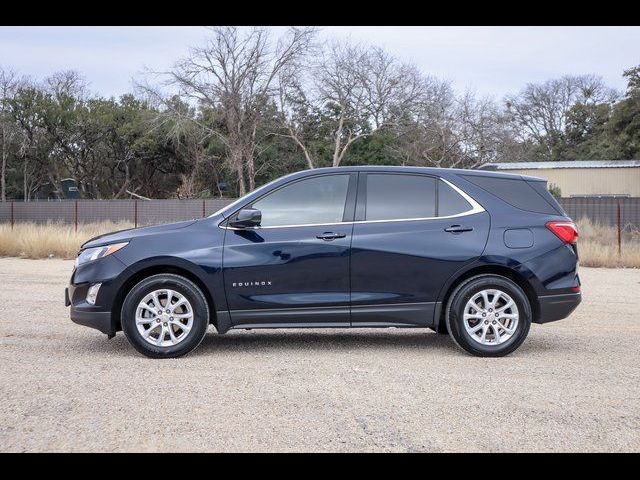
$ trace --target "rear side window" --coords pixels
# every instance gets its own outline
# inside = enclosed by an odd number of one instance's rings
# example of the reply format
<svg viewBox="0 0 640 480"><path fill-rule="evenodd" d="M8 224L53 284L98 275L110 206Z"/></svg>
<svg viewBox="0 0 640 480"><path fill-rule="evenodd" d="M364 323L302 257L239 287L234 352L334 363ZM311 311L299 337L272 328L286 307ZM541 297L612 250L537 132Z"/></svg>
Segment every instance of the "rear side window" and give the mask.
<svg viewBox="0 0 640 480"><path fill-rule="evenodd" d="M428 176L393 174L367 174L366 205L365 216L366 220L386 220L408 218L436 217L436 179Z"/></svg>
<svg viewBox="0 0 640 480"><path fill-rule="evenodd" d="M536 189L523 179L519 179L466 175L462 175L465 179L489 192L509 204L517 208L527 211L555 215L561 213L546 199L546 195L551 196L545 188L543 193L539 193Z"/></svg>
<svg viewBox="0 0 640 480"><path fill-rule="evenodd" d="M431 218L441 216L451 216L469 211L473 208L460 194L443 181L430 176L401 174L367 174L365 219L369 221L378 220L410 219L417 218Z"/></svg>

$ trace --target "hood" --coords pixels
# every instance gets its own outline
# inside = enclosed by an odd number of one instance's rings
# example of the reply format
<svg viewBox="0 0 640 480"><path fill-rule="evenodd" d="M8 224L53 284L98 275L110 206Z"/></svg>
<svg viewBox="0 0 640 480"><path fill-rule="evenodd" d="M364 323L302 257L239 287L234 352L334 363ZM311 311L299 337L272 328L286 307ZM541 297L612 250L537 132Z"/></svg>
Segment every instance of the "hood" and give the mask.
<svg viewBox="0 0 640 480"><path fill-rule="evenodd" d="M95 247L118 242L128 241L135 238L164 233L181 229L189 226L197 222L199 220L191 220L173 223L122 230L109 233L94 237L86 242L81 247L81 249Z"/></svg>

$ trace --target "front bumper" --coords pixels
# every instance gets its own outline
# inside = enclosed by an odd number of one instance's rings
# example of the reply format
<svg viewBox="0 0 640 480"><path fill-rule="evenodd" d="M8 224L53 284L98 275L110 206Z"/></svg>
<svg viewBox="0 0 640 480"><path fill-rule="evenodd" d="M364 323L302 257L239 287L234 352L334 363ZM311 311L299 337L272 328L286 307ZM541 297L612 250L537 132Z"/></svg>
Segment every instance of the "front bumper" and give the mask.
<svg viewBox="0 0 640 480"><path fill-rule="evenodd" d="M70 318L75 323L97 329L101 332L110 336L115 335L116 329L116 323L112 317L112 309L116 295L122 285L123 280L126 276L126 266L113 254L101 259L96 260L80 266L73 270L69 286L65 290L65 305L70 307ZM95 283L102 283L94 306L86 301L88 289Z"/></svg>
<svg viewBox="0 0 640 480"><path fill-rule="evenodd" d="M563 319L569 316L581 302L582 298L581 293L572 293L570 294L564 294L544 296L538 297L540 312L539 318L534 323L546 323Z"/></svg>
<svg viewBox="0 0 640 480"><path fill-rule="evenodd" d="M112 320L111 311L105 311L90 304L83 300L77 301L86 297L86 291L89 285L79 285L77 286L72 284L65 289L65 305L70 307L70 318L74 323L96 329L105 334L110 336L115 335L115 329Z"/></svg>
<svg viewBox="0 0 640 480"><path fill-rule="evenodd" d="M114 329L112 325L111 316L111 312L84 311L75 307L72 307L70 313L70 317L73 322L77 324L90 327L98 330L101 332L110 336L115 335Z"/></svg>

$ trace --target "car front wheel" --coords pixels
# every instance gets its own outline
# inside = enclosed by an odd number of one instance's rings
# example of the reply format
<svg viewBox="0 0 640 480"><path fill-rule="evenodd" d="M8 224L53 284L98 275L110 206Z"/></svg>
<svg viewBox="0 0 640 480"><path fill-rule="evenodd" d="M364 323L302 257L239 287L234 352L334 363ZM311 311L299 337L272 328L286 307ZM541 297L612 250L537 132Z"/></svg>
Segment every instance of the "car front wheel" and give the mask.
<svg viewBox="0 0 640 480"><path fill-rule="evenodd" d="M523 342L528 334L532 318L532 312L530 302L520 286L508 278L497 275L487 274L470 278L457 287L451 296L446 313L446 324L452 338L461 348L474 355L485 357L495 357L507 355L517 349Z"/></svg>
<svg viewBox="0 0 640 480"><path fill-rule="evenodd" d="M187 354L199 345L207 331L209 316L208 304L202 291L191 281L178 275L170 274L159 274L146 278L133 287L126 297L122 307L121 316L124 334L137 351L151 358L173 358Z"/></svg>

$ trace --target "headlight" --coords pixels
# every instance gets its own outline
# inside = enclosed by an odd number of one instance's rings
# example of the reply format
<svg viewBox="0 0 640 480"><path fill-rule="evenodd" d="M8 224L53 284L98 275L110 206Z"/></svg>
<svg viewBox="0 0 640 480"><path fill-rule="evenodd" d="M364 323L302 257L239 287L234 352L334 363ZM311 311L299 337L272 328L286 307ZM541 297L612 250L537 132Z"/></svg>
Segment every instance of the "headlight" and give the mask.
<svg viewBox="0 0 640 480"><path fill-rule="evenodd" d="M81 251L78 255L76 262L76 267L83 264L109 255L121 249L126 246L129 242L123 242L99 247L89 248Z"/></svg>

